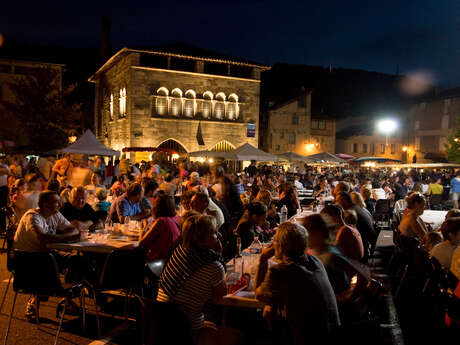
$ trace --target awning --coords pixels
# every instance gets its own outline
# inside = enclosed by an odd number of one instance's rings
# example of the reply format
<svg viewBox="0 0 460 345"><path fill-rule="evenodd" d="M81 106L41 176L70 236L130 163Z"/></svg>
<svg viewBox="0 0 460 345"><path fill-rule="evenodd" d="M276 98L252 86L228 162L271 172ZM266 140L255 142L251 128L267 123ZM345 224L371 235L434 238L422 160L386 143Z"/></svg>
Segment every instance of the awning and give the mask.
<svg viewBox="0 0 460 345"><path fill-rule="evenodd" d="M322 152L320 153L308 156L305 157L308 159L309 159L320 162L324 162L341 163L347 163L347 161L334 155L327 152Z"/></svg>
<svg viewBox="0 0 460 345"><path fill-rule="evenodd" d="M228 153L229 152L224 152L208 150L199 150L201 151L196 151L188 153L189 156L192 157L203 157L222 158L226 158Z"/></svg>
<svg viewBox="0 0 460 345"><path fill-rule="evenodd" d="M383 157L359 157L361 158L357 158L352 162L356 162L358 163L367 161L380 162L395 162L399 163L401 162L400 160Z"/></svg>
<svg viewBox="0 0 460 345"><path fill-rule="evenodd" d="M68 153L83 154L91 155L112 156L120 156L120 152L107 147L98 140L92 132L88 129L81 137L76 140L73 144L62 150L62 152Z"/></svg>
<svg viewBox="0 0 460 345"><path fill-rule="evenodd" d="M314 161L303 156L294 152L284 152L286 153L277 154L278 157L283 158L289 161L296 161L307 162L311 162Z"/></svg>
<svg viewBox="0 0 460 345"><path fill-rule="evenodd" d="M226 159L231 160L241 160L252 161L250 160L269 162L278 162L279 158L275 155L270 154L253 146L248 143L246 143L233 150L226 153L227 154Z"/></svg>

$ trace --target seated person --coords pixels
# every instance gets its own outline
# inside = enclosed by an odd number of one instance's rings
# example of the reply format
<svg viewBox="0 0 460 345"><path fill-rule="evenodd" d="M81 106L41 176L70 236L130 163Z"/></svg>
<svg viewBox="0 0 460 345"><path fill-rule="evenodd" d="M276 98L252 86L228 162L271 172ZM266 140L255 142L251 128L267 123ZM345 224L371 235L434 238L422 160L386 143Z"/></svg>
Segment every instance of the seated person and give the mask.
<svg viewBox="0 0 460 345"><path fill-rule="evenodd" d="M93 232L97 227L102 227L101 221L99 220L97 215L93 208L87 203L88 194L84 187L74 187L71 191L69 197L69 201L62 206L61 211L62 215L69 221L78 229L88 229Z"/></svg>
<svg viewBox="0 0 460 345"><path fill-rule="evenodd" d="M339 205L330 204L325 207L321 212L321 214L325 214L330 217L335 224L337 228L337 232L333 244L347 257L359 261L364 257L364 249L360 233L358 231L355 227L345 224L343 216L343 210Z"/></svg>
<svg viewBox="0 0 460 345"><path fill-rule="evenodd" d="M112 185L111 189L112 195L117 197L125 193L127 189L125 181L125 176L122 174L121 174L117 177L117 181Z"/></svg>
<svg viewBox="0 0 460 345"><path fill-rule="evenodd" d="M132 183L128 188L126 192L118 197L113 201L111 206L109 210L108 219L115 223L125 223L125 218L127 217L132 220L140 220L149 217L150 211L148 210L142 211L140 207L140 202L143 196L143 189L140 183Z"/></svg>
<svg viewBox="0 0 460 345"><path fill-rule="evenodd" d="M93 207L97 214L99 219L105 221L107 217L108 211L110 207L111 203L110 202L106 200L108 191L104 188L98 188L95 194L96 200L96 202Z"/></svg>
<svg viewBox="0 0 460 345"><path fill-rule="evenodd" d="M180 232L177 224L174 218L176 214L174 205L171 198L167 194L162 194L157 196L154 200L152 211L154 221L141 235L139 239L139 245L147 249L147 261L161 259L166 261L168 259L171 252L180 235Z"/></svg>
<svg viewBox="0 0 460 345"><path fill-rule="evenodd" d="M40 193L38 201L38 208L29 210L24 214L20 221L15 234L12 250L18 250L28 252L48 252L47 244L52 243L73 241L80 238L80 232L59 212L60 205L60 199L57 193L53 191L46 190ZM35 317L37 313L35 297L31 297L28 302L26 308L26 316L29 320ZM61 256L58 252L53 251L54 256L58 262L60 268L76 266L74 261Z"/></svg>
<svg viewBox="0 0 460 345"><path fill-rule="evenodd" d="M449 269L452 261L452 257L455 250L460 244L460 217L455 217L446 219L441 227L441 232L443 236L444 240L443 242L438 244L430 251L430 255L438 260L439 262L444 268Z"/></svg>
<svg viewBox="0 0 460 345"><path fill-rule="evenodd" d="M266 223L267 206L263 203L259 201L255 201L248 205L247 209L247 213L244 214L239 221L239 222L234 231L234 235L241 237L241 250L243 250L250 246L253 241L255 236L259 236L261 233L257 227L262 226L268 227Z"/></svg>
<svg viewBox="0 0 460 345"><path fill-rule="evenodd" d="M277 212L276 211L276 206L274 202L273 201L271 193L267 190L265 189L261 189L258 193L254 200L255 201L260 201L264 203L267 207L267 216L266 218L270 225L270 229L274 229L277 225L278 226L280 222L280 218Z"/></svg>
<svg viewBox="0 0 460 345"><path fill-rule="evenodd" d="M92 173L90 181L92 182L90 184L85 186L85 188L88 192L89 193L94 195L95 194L97 189L100 188L104 188L106 187L100 184L100 179L101 179L98 173Z"/></svg>
<svg viewBox="0 0 460 345"><path fill-rule="evenodd" d="M327 196L331 195L331 191L330 187L326 178L322 178L319 184L314 188L314 193L313 191L312 197L316 198L317 197L323 196Z"/></svg>
<svg viewBox="0 0 460 345"><path fill-rule="evenodd" d="M41 179L39 175L34 173L27 176L25 180L27 187L27 191L23 192L20 198L18 198L15 204L15 210L17 214L18 220L25 214L28 209L34 209L38 207L38 200L40 192L42 188Z"/></svg>
<svg viewBox="0 0 460 345"><path fill-rule="evenodd" d="M187 212L193 209L191 207L191 202L192 198L196 193L196 191L192 190L191 191L187 191L181 195L180 202L180 210L179 212L181 216Z"/></svg>
<svg viewBox="0 0 460 345"><path fill-rule="evenodd" d="M428 189L426 193L426 195L430 196L431 195L442 195L443 193L443 187L441 183L441 177L440 177L436 179L435 179L429 184Z"/></svg>
<svg viewBox="0 0 460 345"><path fill-rule="evenodd" d="M142 211L147 211L151 212L152 208L152 204L150 200L154 195L155 190L158 188L158 184L153 180L149 179L150 180L144 180L142 184L142 185L144 189L144 193L143 198L142 198L140 203L140 207Z"/></svg>
<svg viewBox="0 0 460 345"><path fill-rule="evenodd" d="M321 214L314 214L304 218L304 225L308 232L309 247L312 251L313 255L320 259L324 266L338 302L347 302L350 296L351 282L351 278L355 273L345 256L336 247L332 245L331 234L333 227Z"/></svg>
<svg viewBox="0 0 460 345"><path fill-rule="evenodd" d="M217 231L214 218L206 215L190 216L184 223L182 229L182 243L176 247L164 269L160 277L157 301L168 303L176 303L184 312L189 322L193 335L196 344L206 343L206 339L209 344L229 344L229 334L223 330L213 325L209 327L211 323L205 320L204 308L207 302L211 301L218 302L227 292L224 267L221 262L221 255L222 247L217 235Z"/></svg>
<svg viewBox="0 0 460 345"><path fill-rule="evenodd" d="M428 232L428 228L420 217L423 214L426 204L424 196L421 194L416 192L407 197L407 207L406 211L403 216L398 228L402 235L409 237L413 237L417 238L423 244L424 235Z"/></svg>
<svg viewBox="0 0 460 345"><path fill-rule="evenodd" d="M288 185L281 194L280 199L277 205L277 206L279 213L281 209L284 205L287 207L288 215L288 219L295 215L300 205L296 195L295 189L292 186Z"/></svg>
<svg viewBox="0 0 460 345"><path fill-rule="evenodd" d="M218 231L225 222L224 214L220 208L209 198L208 189L202 186L194 187L194 189L197 193L192 197L191 204L192 209L196 211L201 213L205 213L216 218L217 226ZM207 204L206 208L202 208ZM198 198L196 194L199 194Z"/></svg>
<svg viewBox="0 0 460 345"><path fill-rule="evenodd" d="M78 238L80 232L59 212L60 200L56 192L47 190L40 193L38 203L38 208L26 212L20 221L14 238L13 249L30 252L47 252L46 244L57 242L66 242Z"/></svg>
<svg viewBox="0 0 460 345"><path fill-rule="evenodd" d="M274 238L273 245L264 249L260 257L255 280L255 297L266 304L264 312L265 316L275 315L275 321L279 320L282 328L280 332L284 338L278 343L287 344L330 344L329 340L333 333L339 327L340 323L337 304L334 296L334 292L324 267L320 260L314 256L305 254L307 246L307 233L304 227L297 224L285 222L278 227ZM273 255L279 263L269 268L268 261Z"/></svg>

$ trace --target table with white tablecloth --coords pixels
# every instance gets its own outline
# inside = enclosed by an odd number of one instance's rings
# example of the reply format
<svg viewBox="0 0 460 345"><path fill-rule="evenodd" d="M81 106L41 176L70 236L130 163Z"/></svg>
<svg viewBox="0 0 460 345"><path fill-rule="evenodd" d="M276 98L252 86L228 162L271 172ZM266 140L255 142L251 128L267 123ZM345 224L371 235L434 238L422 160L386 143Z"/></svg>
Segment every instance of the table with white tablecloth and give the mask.
<svg viewBox="0 0 460 345"><path fill-rule="evenodd" d="M424 210L424 213L420 216L422 220L426 223L430 224L433 230L435 230L439 228L444 221L446 215L448 211L430 210Z"/></svg>

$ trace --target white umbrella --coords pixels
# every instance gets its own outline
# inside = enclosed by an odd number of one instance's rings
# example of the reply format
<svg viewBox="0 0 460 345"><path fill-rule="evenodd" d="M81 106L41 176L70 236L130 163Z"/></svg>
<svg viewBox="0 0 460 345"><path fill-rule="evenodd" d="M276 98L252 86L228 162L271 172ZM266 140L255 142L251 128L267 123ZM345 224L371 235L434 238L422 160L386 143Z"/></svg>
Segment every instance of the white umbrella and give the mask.
<svg viewBox="0 0 460 345"><path fill-rule="evenodd" d="M252 160L259 161L274 162L278 162L279 158L275 155L270 154L253 146L248 143L245 143L239 147L227 153L226 159L231 160L245 160L249 161Z"/></svg>
<svg viewBox="0 0 460 345"><path fill-rule="evenodd" d="M81 137L68 147L63 149L62 152L65 152L77 154L97 155L106 156L120 156L120 152L107 147L98 140L92 132L88 129Z"/></svg>

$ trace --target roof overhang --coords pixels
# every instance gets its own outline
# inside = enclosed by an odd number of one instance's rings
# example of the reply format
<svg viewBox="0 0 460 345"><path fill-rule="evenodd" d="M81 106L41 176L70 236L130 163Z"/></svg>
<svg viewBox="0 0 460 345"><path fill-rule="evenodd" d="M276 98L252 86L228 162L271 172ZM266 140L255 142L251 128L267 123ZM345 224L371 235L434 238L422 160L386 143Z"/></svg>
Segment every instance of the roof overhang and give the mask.
<svg viewBox="0 0 460 345"><path fill-rule="evenodd" d="M271 67L269 66L254 64L243 62L222 59L201 57L194 56L182 54L172 53L166 52L145 50L133 49L128 48L124 47L104 63L87 81L95 83L98 75L108 69L123 55L129 53L137 53L172 57L186 59L191 59L199 61L220 63L247 67L259 69L263 71L271 69Z"/></svg>

